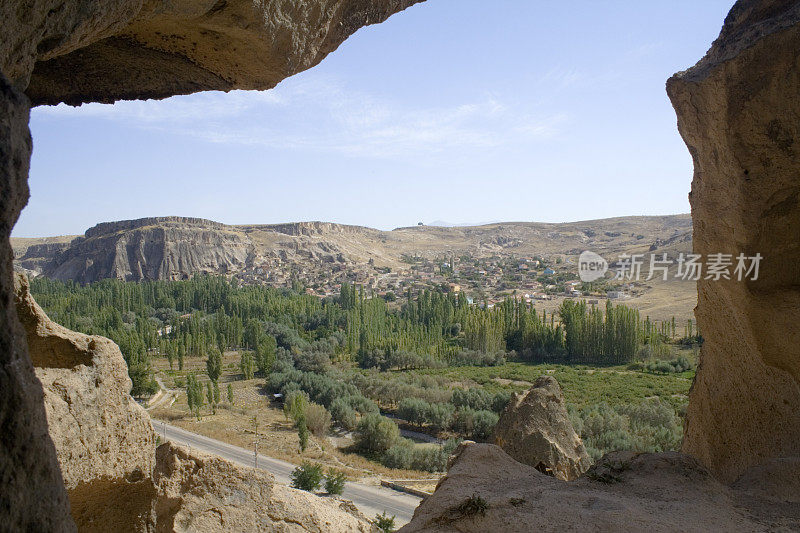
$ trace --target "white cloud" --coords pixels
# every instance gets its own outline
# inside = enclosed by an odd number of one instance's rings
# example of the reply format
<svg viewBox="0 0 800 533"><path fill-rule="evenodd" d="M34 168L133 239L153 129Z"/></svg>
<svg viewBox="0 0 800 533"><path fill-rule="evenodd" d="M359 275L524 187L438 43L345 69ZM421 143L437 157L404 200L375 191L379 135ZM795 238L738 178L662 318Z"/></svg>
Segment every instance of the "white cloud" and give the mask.
<svg viewBox="0 0 800 533"><path fill-rule="evenodd" d="M156 101L119 102L112 105L90 104L75 108L63 105L37 108L34 112L43 118L82 117L120 121L132 126L190 136L214 143L257 145L271 148L333 152L362 157L388 157L430 154L457 149L487 149L514 143L532 142L554 136L566 118L564 114L533 113L504 102L495 95L488 95L480 100L446 106L419 108L377 98L369 94L349 90L333 80L316 78L294 78L269 91L208 92Z"/></svg>

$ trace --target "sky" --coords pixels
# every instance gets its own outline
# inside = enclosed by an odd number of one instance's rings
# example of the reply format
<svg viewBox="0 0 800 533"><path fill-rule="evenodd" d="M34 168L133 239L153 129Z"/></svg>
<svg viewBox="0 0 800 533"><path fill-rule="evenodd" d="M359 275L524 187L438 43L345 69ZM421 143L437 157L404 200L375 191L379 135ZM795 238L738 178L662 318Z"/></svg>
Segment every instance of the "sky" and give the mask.
<svg viewBox="0 0 800 533"><path fill-rule="evenodd" d="M209 92L160 100L35 108L30 118L34 145L30 177L31 198L12 234L16 237L80 234L101 221L172 215L202 217L230 224L254 224L320 220L390 229L424 222L481 223L492 221L560 222L630 215L686 214L693 164L676 128L676 117L665 92L665 79L699 60L716 37L733 0L595 1L550 2L526 0L430 0L393 16L384 23L361 29L316 67L286 80L270 91Z"/></svg>

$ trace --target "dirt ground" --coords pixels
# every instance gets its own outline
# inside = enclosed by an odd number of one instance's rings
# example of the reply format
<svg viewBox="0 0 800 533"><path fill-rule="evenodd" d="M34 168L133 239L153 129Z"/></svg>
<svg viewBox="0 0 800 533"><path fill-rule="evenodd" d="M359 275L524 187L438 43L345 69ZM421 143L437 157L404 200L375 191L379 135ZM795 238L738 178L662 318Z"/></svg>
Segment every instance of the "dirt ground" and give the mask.
<svg viewBox="0 0 800 533"><path fill-rule="evenodd" d="M345 449L353 443L350 434L339 431L325 437L312 436L306 450L301 453L297 431L292 422L285 417L281 405L271 401L271 397L264 388L265 379L258 376L250 380L244 380L238 368L240 357L239 352L226 352L223 357L223 372L219 382L220 404L213 415L206 401L199 420L189 412L185 391L186 374L193 371L203 384L208 381L204 358L186 358L183 371L177 371L177 361L171 371L165 358L154 358L153 364L157 376L165 386L178 392L174 403L164 402L149 410L152 417L193 432L248 449L253 449L257 430L259 453L297 464L307 461L322 463L326 468L332 467L344 471L350 479L368 483L378 484L381 479L430 480L438 477L428 472L390 469ZM227 385L232 384L234 399L232 406L227 399Z"/></svg>

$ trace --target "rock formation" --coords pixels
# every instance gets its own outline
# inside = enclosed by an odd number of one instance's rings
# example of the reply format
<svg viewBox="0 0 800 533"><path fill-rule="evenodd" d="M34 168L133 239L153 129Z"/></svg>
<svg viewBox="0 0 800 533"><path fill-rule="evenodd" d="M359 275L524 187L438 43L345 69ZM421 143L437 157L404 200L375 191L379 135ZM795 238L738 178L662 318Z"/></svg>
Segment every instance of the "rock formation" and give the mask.
<svg viewBox="0 0 800 533"><path fill-rule="evenodd" d="M51 321L30 295L27 279L17 273L15 280L17 314L25 330L30 354L43 390L48 429L56 450L62 476L69 495L72 516L80 531L104 533L110 531L314 531L318 532L371 531L371 524L346 501L333 499L324 500L309 493L277 485L269 472L238 466L219 458L192 453L167 443L155 449L156 438L148 413L130 397L131 382L119 347L106 338L73 332Z"/></svg>
<svg viewBox="0 0 800 533"><path fill-rule="evenodd" d="M574 430L567 413L563 394L557 381L551 376L541 376L527 392L514 395L500 417L494 431L493 441L515 460L533 467L542 472L562 480L571 480L576 478L589 468L591 461L581 440Z"/></svg>
<svg viewBox="0 0 800 533"><path fill-rule="evenodd" d="M382 231L365 227L322 222L304 222L264 225L227 225L203 219L180 217L158 217L96 224L78 238L48 237L37 239L12 239L17 266L29 274L85 283L107 278L127 280L181 280L198 273L238 275L249 281L255 271L277 268L282 271L321 269L323 275L329 274L331 262L353 269L371 270L370 263L397 271L408 267L402 261L403 255L421 256L433 260L445 254L469 254L475 257L535 255L553 253L562 254L589 249L604 253L610 258L624 251L655 251L677 257L678 250L691 251L691 221L687 215L650 217L621 217L592 221L593 231L586 228L586 222L562 223L509 223L472 227L436 227L428 226Z"/></svg>
<svg viewBox="0 0 800 533"><path fill-rule="evenodd" d="M620 452L609 454L576 481L565 482L543 474L532 467L518 463L495 445L471 443L457 449L447 474L439 483L433 495L426 498L416 510L411 522L400 529L400 533L431 532L483 533L487 531L518 532L604 531L693 532L724 531L729 532L788 531L800 528L800 461L785 462L753 471L746 483L730 488L719 482L695 459L681 453L643 454Z"/></svg>
<svg viewBox="0 0 800 533"><path fill-rule="evenodd" d="M347 502L333 498L322 499L307 492L275 484L272 475L261 470L239 467L221 459L165 443L158 448L154 478L159 494L156 506L157 526L156 531L173 532L208 531L259 531L324 533L333 532L363 532L372 531L371 523Z"/></svg>
<svg viewBox="0 0 800 533"><path fill-rule="evenodd" d="M10 232L29 196L27 180L32 144L27 126L31 98L37 103L109 101L125 98L163 97L211 89L270 88L287 77L315 65L361 26L380 22L418 0L315 0L299 4L275 1L209 0L198 2L167 2L159 0L112 0L101 2L85 0L33 0L0 2L0 160L0 376L0 483L0 523L10 530L69 531L74 528L52 441L48 436L41 388L36 379L13 302L14 292Z"/></svg>
<svg viewBox="0 0 800 533"><path fill-rule="evenodd" d="M17 273L15 280L17 314L25 330L29 352L42 387L49 434L55 445L62 476L69 495L73 517L82 530L94 529L101 530L98 525L109 526L109 521L99 519L108 510L110 501L125 502L126 506L113 505L114 522L141 532L150 518L148 498L152 498L152 489L146 479L150 477L155 461L155 437L147 412L130 397L131 382L124 359L117 345L103 337L86 335L69 330L51 321L30 295L27 279ZM144 496L144 504L133 505L134 495Z"/></svg>
<svg viewBox="0 0 800 533"><path fill-rule="evenodd" d="M70 280L86 283L107 278L115 278L129 281L186 279L197 273L223 274L244 269L253 251L253 244L247 236L215 222L177 217L158 218L100 224L88 230L85 235L74 240L67 249L54 254L53 259L42 266L42 273L55 279Z"/></svg>
<svg viewBox="0 0 800 533"><path fill-rule="evenodd" d="M666 87L678 115L678 126L695 163L691 196L695 252L705 255L718 253L747 256L763 255L757 280L699 280L696 315L704 340L697 375L690 393L683 450L696 456L723 480L733 481L746 469L774 457L800 456L800 249L800 144L800 101L793 96L800 86L798 55L800 48L800 4L775 0L739 1L731 10L720 35L704 58L695 66L670 78Z"/></svg>

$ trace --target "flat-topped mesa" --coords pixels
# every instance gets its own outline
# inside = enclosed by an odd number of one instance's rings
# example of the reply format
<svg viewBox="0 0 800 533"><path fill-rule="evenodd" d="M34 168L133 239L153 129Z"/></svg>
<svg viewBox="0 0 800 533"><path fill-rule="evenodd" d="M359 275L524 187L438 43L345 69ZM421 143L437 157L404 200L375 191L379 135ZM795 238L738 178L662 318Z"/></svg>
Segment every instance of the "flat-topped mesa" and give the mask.
<svg viewBox="0 0 800 533"><path fill-rule="evenodd" d="M225 224L201 218L172 216L164 217L150 217L130 220L114 221L100 223L86 230L85 235L87 238L150 226L175 226L223 229L227 227Z"/></svg>
<svg viewBox="0 0 800 533"><path fill-rule="evenodd" d="M350 234L379 233L379 231L368 227L316 221L310 221L306 222L302 222L275 224L256 226L259 229L272 231L292 236L310 236L330 234L334 233L341 234Z"/></svg>

